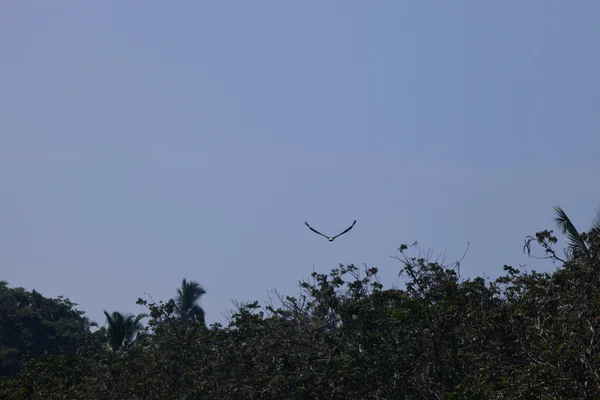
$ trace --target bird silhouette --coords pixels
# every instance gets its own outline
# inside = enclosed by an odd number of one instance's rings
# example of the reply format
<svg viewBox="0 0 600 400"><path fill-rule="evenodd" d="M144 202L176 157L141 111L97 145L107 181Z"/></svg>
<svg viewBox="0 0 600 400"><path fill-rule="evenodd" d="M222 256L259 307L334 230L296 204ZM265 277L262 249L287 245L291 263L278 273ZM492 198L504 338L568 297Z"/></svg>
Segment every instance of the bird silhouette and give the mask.
<svg viewBox="0 0 600 400"><path fill-rule="evenodd" d="M342 232L332 237L330 237L321 233L313 228L305 221L306 226L311 230L316 233L326 238L331 242L338 237L346 233L352 229L355 224L356 224L357 220L354 220L354 221L351 226Z"/></svg>

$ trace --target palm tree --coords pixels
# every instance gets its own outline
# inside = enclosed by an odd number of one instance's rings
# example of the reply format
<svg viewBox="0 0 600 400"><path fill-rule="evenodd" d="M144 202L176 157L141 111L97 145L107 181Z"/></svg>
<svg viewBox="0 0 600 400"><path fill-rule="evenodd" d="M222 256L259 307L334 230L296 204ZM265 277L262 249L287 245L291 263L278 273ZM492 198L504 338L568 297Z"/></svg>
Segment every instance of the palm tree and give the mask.
<svg viewBox="0 0 600 400"><path fill-rule="evenodd" d="M199 306L198 301L206 292L202 286L198 282L192 281L187 282L186 278L183 278L181 287L177 289L177 297L174 299L180 318L185 321L189 321L195 318L204 324L205 319L205 311Z"/></svg>
<svg viewBox="0 0 600 400"><path fill-rule="evenodd" d="M590 253L587 245L585 241L585 236L579 233L579 232L561 207L555 205L554 209L556 214L555 221L562 234L566 235L569 242L569 246L575 251L584 253L585 255L589 257ZM591 229L600 231L600 209L599 209L593 222Z"/></svg>
<svg viewBox="0 0 600 400"><path fill-rule="evenodd" d="M125 315L117 311L110 314L105 310L103 311L107 318L108 327L106 330L108 344L113 351L116 351L132 344L135 340L137 335L143 331L144 327L140 321L149 316L146 314L139 314L135 316L131 314Z"/></svg>

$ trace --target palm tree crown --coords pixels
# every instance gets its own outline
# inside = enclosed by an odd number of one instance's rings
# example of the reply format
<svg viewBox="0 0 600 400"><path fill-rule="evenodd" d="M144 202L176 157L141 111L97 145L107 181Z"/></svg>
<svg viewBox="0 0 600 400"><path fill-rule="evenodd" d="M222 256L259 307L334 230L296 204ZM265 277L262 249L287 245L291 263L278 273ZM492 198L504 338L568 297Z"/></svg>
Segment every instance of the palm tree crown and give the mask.
<svg viewBox="0 0 600 400"><path fill-rule="evenodd" d="M587 245L585 241L585 236L579 233L579 232L565 212L560 206L555 206L554 209L556 214L555 221L562 234L566 235L570 246L574 250L584 254L589 257L590 253ZM599 209L593 222L591 229L592 230L600 231L600 209Z"/></svg>
<svg viewBox="0 0 600 400"><path fill-rule="evenodd" d="M115 351L132 344L135 340L137 334L143 331L144 327L140 321L149 316L146 314L139 314L135 316L131 314L125 315L117 311L110 314L105 309L104 313L107 319L108 327L106 331L109 346Z"/></svg>
<svg viewBox="0 0 600 400"><path fill-rule="evenodd" d="M183 278L181 287L177 289L177 295L174 300L177 307L178 313L181 319L187 321L194 319L194 318L204 323L205 317L205 311L199 306L198 301L206 292L202 286L198 282L192 281L187 282L186 278Z"/></svg>

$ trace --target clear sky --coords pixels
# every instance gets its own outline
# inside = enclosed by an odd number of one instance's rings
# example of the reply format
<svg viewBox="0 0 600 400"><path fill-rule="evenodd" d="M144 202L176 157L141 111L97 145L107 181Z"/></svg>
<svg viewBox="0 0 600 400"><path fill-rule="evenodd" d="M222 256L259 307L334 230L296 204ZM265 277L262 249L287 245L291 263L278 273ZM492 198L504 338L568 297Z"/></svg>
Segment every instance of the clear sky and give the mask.
<svg viewBox="0 0 600 400"><path fill-rule="evenodd" d="M462 265L462 276L499 275L504 264L551 271L553 265L524 257L522 247L525 236L554 226L552 206L559 203L582 230L588 228L600 199L600 78L600 4L597 0L559 1L254 1L61 1L45 2L1 1L0 7L0 279L52 297L63 295L80 304L92 319L104 323L102 311L143 312L134 302L148 291L156 300L172 298L183 277L201 282L208 292L201 300L209 322L225 320L220 314L232 306L231 299L266 301L271 288L293 296L314 269L325 273L340 262L380 267L384 285L398 285L398 262L390 258L401 244L415 242L455 261L470 241L470 249ZM359 220L351 232L331 243L307 230L305 220L324 233L336 234L355 219Z"/></svg>

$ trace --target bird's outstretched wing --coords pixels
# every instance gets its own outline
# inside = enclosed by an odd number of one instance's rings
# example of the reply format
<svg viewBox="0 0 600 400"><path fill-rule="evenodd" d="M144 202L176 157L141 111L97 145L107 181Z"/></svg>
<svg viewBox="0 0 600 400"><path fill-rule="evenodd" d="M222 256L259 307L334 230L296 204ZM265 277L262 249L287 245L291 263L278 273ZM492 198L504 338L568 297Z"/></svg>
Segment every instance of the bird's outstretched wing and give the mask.
<svg viewBox="0 0 600 400"><path fill-rule="evenodd" d="M329 237L319 232L313 228L305 221L306 226L312 231L326 238L331 240L332 238Z"/></svg>
<svg viewBox="0 0 600 400"><path fill-rule="evenodd" d="M330 239L332 240L346 233L352 229L355 224L356 224L357 220L354 220L353 224L348 228L342 232L335 236Z"/></svg>

